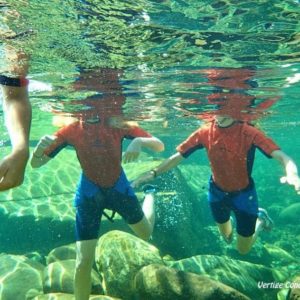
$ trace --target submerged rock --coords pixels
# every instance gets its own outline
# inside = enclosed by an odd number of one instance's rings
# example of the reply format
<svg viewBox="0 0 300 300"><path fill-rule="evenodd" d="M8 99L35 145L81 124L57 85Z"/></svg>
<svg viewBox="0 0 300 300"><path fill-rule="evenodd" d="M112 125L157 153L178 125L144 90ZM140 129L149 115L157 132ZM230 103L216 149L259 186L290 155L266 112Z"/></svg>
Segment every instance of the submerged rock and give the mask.
<svg viewBox="0 0 300 300"><path fill-rule="evenodd" d="M299 300L300 298L300 275L298 275L298 276L294 278L287 284L288 292L287 300Z"/></svg>
<svg viewBox="0 0 300 300"><path fill-rule="evenodd" d="M212 280L206 276L180 271L161 265L150 265L141 269L137 274L135 278L135 286L136 294L138 299L157 300L179 300L183 299L204 300L222 300L220 299L232 300L236 299L241 300L249 300L251 299L236 290L219 282Z"/></svg>
<svg viewBox="0 0 300 300"><path fill-rule="evenodd" d="M70 260L66 260L54 262L50 264L45 268L44 273L44 292L49 293L59 292L62 293L73 293L74 289L74 284L75 260L71 259ZM95 270L92 270L92 293L97 294L102 294L103 290L101 286L101 282L99 276Z"/></svg>
<svg viewBox="0 0 300 300"><path fill-rule="evenodd" d="M284 265L295 263L299 263L300 262L298 258L294 257L289 253L283 249L277 246L270 244L265 244L264 247L269 254L272 258L272 259L278 263L280 262L283 266Z"/></svg>
<svg viewBox="0 0 300 300"><path fill-rule="evenodd" d="M54 249L50 251L46 259L48 265L49 264L58 261L71 259L75 259L76 257L76 245L75 243L71 243L73 244L65 245L61 246Z"/></svg>
<svg viewBox="0 0 300 300"><path fill-rule="evenodd" d="M300 203L295 203L291 205L282 210L280 214L279 215L279 220L284 223L287 224L293 224L298 225L299 223L300 207Z"/></svg>
<svg viewBox="0 0 300 300"><path fill-rule="evenodd" d="M300 299L300 276L296 276L290 280L288 280L282 285L284 285L282 289L277 293L277 299L280 300L296 300Z"/></svg>
<svg viewBox="0 0 300 300"><path fill-rule="evenodd" d="M259 288L258 283L261 282L272 282L277 280L281 281L286 279L288 275L286 272L278 270L273 270L270 268L264 266L243 261L235 260L223 256L201 255L173 262L167 262L168 266L180 270L187 272L192 272L201 275L205 275L212 279L219 281L243 293L253 299L265 299L263 298L267 293L269 298L275 296L276 290L269 289L267 290Z"/></svg>
<svg viewBox="0 0 300 300"><path fill-rule="evenodd" d="M96 251L96 265L103 278L103 286L106 294L112 296L132 300L134 295L133 286L133 281L136 274L141 268L150 264L163 264L163 260L160 256L158 249L146 242L128 233L117 231L112 231L100 237Z"/></svg>
<svg viewBox="0 0 300 300"><path fill-rule="evenodd" d="M37 295L43 293L42 273L44 268L44 266L37 262L31 260L24 256L11 255L5 254L0 254L0 299L15 300L22 300L26 299L29 295L32 296Z"/></svg>

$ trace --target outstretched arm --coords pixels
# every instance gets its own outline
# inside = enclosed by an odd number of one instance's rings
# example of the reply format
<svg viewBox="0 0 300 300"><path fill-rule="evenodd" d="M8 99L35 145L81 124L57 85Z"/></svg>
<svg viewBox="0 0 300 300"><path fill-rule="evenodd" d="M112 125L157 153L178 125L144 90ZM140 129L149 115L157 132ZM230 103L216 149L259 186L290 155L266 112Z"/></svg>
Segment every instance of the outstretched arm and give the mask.
<svg viewBox="0 0 300 300"><path fill-rule="evenodd" d="M137 187L141 185L143 183L147 182L164 173L177 166L184 158L179 152L178 152L173 155L165 160L158 166L154 169L153 169L148 172L143 174L135 180L132 184L133 187Z"/></svg>
<svg viewBox="0 0 300 300"><path fill-rule="evenodd" d="M147 148L155 152L160 152L164 150L164 144L158 138L154 137L136 137L138 138L134 138L128 146L126 151L123 157L123 162L126 163L136 160L140 153L142 148Z"/></svg>
<svg viewBox="0 0 300 300"><path fill-rule="evenodd" d="M271 153L271 156L280 162L283 166L285 170L286 174L286 176L282 177L281 180L282 183L287 183L294 186L295 190L299 193L300 193L300 179L298 175L298 172L297 167L294 161L286 154L282 151L280 150L276 150Z"/></svg>
<svg viewBox="0 0 300 300"><path fill-rule="evenodd" d="M55 141L57 137L53 136L45 135L46 136L42 137L34 150L30 161L32 167L34 168L38 168L47 163L47 162L52 158L44 154L45 149L46 149L55 142Z"/></svg>

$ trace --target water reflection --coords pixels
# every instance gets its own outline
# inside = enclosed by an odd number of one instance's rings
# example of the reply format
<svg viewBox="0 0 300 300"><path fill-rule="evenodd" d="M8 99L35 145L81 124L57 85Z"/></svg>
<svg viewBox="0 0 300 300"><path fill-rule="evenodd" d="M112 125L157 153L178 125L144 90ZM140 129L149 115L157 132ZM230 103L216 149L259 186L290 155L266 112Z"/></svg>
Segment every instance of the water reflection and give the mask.
<svg viewBox="0 0 300 300"><path fill-rule="evenodd" d="M114 115L118 116L122 116L122 107L125 103L125 97L122 91L122 86L120 83L120 78L123 72L117 69L105 68L106 69L88 70L81 70L71 87L70 92L81 94L81 98L85 94L89 95L84 99L67 101L63 102L59 106L61 111L67 112L73 116L84 120L98 116L102 121ZM55 112L59 114L59 111Z"/></svg>
<svg viewBox="0 0 300 300"><path fill-rule="evenodd" d="M240 67L244 65L268 65L275 66L285 62L294 63L299 62L299 35L298 31L300 10L298 4L294 1L283 2L278 0L273 1L271 6L266 0L253 3L230 1L203 1L126 1L69 1L58 3L50 3L38 1L25 2L18 6L18 18L0 18L1 25L7 23L17 35L23 32L36 33L33 38L32 34L22 36L26 41L25 49L33 55L33 70L40 72L51 71L70 71L78 66L86 68L97 67L137 68L144 71L153 70L160 70L171 67L207 66ZM15 0L6 1L10 8L15 8Z"/></svg>
<svg viewBox="0 0 300 300"><path fill-rule="evenodd" d="M180 109L197 117L203 119L210 119L215 115L226 115L238 120L245 121L253 121L267 114L267 110L277 101L279 100L279 97L261 97L255 89L259 88L259 84L255 78L256 72L255 68L211 68L207 69L193 70L192 73L206 78L206 82L200 84L206 88L207 95L201 95L200 99L188 100L178 104ZM206 98L205 103L203 98Z"/></svg>

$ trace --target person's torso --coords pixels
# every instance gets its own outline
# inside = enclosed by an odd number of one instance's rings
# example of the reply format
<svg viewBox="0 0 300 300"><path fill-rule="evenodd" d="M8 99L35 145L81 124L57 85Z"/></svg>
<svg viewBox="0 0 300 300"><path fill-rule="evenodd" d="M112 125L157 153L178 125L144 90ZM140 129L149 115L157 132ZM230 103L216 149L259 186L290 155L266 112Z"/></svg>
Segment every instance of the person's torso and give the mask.
<svg viewBox="0 0 300 300"><path fill-rule="evenodd" d="M125 133L118 129L108 128L100 128L97 126L88 126L87 129L80 130L74 135L69 138L68 143L72 145L75 149L83 171L89 179L98 184L105 187L113 185L119 176L121 171L122 141Z"/></svg>
<svg viewBox="0 0 300 300"><path fill-rule="evenodd" d="M214 182L225 191L235 191L243 189L249 184L249 179L251 175L255 149L253 142L254 136L250 130L247 130L249 125L238 123L227 128L221 128L214 124L208 129L207 139L204 142L204 146L207 151L211 166Z"/></svg>

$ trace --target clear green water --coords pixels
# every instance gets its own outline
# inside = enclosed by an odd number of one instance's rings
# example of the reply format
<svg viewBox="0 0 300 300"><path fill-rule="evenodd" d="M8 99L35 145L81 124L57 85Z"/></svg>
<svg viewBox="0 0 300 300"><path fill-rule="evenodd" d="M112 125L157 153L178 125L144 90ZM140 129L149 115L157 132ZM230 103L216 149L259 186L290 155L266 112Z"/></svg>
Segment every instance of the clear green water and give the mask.
<svg viewBox="0 0 300 300"><path fill-rule="evenodd" d="M2 41L23 49L30 54L30 79L51 85L52 91L40 91L32 85L30 96L33 108L33 115L30 146L34 147L41 136L54 132L56 128L52 125L53 109L72 111L71 101L85 99L86 95L95 93L95 89L90 88L75 90L73 84L81 70L90 69L117 68L123 72L120 80L126 101L124 108L125 115L139 122L141 126L162 139L166 145L166 152L155 156L162 159L173 153L176 146L202 123L197 115L214 110L215 106L206 99L218 84L211 85L203 70L250 67L256 70L252 79L258 87L244 89L244 93L256 97L258 103L274 97L279 98L258 121L260 127L269 135L300 165L299 149L300 145L299 93L300 89L300 4L296 1L207 1L105 1L14 1L9 2L10 8L16 8L21 16L17 19L7 17L7 8L1 8L0 27L5 31L8 27L18 33L29 30L29 34L21 38L6 40L2 37ZM72 217L71 204L79 173L79 167L73 150L66 150L49 165L34 171L28 165L25 183L21 187L0 194L0 208L20 217L26 215L26 210L34 210L34 217L48 216L49 220L67 215ZM253 174L257 184L261 206L273 208L274 220L283 208L299 201L299 196L289 187L280 185L279 180L282 171L276 163L258 155ZM284 224L272 235L266 238L268 242L276 243L299 257L300 225ZM1 111L0 120L1 157L9 151L9 143ZM204 152L199 152L184 163L189 171L194 165L208 166ZM0 249L21 254L24 248L7 238ZM292 247L286 240L286 236L293 236ZM191 187L197 190L197 182L191 182ZM0 67L5 67L1 58Z"/></svg>

